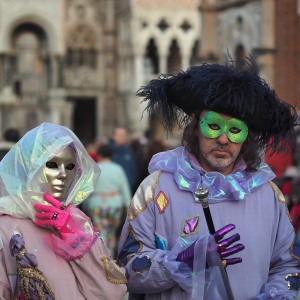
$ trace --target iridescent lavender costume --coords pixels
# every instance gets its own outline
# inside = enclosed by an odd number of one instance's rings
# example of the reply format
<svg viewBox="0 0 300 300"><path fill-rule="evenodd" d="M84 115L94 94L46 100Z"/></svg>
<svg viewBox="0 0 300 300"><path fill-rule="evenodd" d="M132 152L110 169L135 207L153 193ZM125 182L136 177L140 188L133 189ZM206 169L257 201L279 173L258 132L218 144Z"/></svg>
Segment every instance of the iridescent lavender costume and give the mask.
<svg viewBox="0 0 300 300"><path fill-rule="evenodd" d="M299 272L299 259L293 253L294 232L287 212L285 200L276 185L270 181L276 176L264 162L256 172L245 172L246 166L243 161L239 161L231 174L225 176L217 172L206 173L201 167L195 157L186 151L182 146L174 150L160 153L154 156L149 166L150 175L141 184L132 201L122 233L119 250L119 260L125 265L129 280L128 288L130 293L130 299L140 299L140 294L146 294L145 299L224 299L220 287L220 278L213 265L207 268L209 238L207 226L201 205L195 201L194 191L200 186L209 188L209 204L215 228L219 229L231 223L236 225L236 230L241 236L241 243L245 245L245 250L239 253L243 263L227 267L227 271L235 299L295 299L297 292L288 288L289 281L285 280L287 275ZM192 274L187 266L175 260L178 253L189 246L196 240L194 266L194 271Z"/></svg>
<svg viewBox="0 0 300 300"><path fill-rule="evenodd" d="M93 231L90 220L76 207L93 191L98 179L100 170L87 152L82 144L72 131L63 126L47 123L43 123L37 127L26 133L21 139L0 162L0 299L32 299L67 299L77 300L92 299L121 299L126 290L126 279L122 271L110 257L104 244L97 233ZM68 145L72 146L76 153L76 174L64 205L69 205L73 221L80 221L82 231L77 230L69 233L69 238L64 240L56 235L49 227L36 226L34 204L46 204L43 196L49 185L43 170L46 163ZM53 244L57 247L50 247L48 243L49 237L52 238ZM83 231L87 234L81 236Z"/></svg>

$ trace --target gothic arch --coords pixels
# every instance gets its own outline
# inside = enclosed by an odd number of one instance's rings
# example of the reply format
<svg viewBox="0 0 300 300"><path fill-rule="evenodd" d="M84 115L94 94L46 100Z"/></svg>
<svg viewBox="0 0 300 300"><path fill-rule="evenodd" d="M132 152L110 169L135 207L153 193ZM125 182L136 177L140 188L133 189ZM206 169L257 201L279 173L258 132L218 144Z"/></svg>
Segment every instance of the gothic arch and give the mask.
<svg viewBox="0 0 300 300"><path fill-rule="evenodd" d="M167 70L168 72L172 72L179 71L182 67L182 60L180 47L177 38L176 40L175 38L171 40L169 48L169 52L167 62Z"/></svg>
<svg viewBox="0 0 300 300"><path fill-rule="evenodd" d="M159 71L159 58L158 47L155 39L154 38L150 38L148 41L148 42L145 49L144 60L144 70L146 74L157 74Z"/></svg>
<svg viewBox="0 0 300 300"><path fill-rule="evenodd" d="M222 32L227 33L223 35L223 40L224 46L226 43L226 49L222 50L226 52L226 58L228 49L229 55L234 55L237 46L242 44L246 53L251 53L252 48L256 47L259 42L259 35L258 30L256 25L255 27L254 21L249 18L244 12L240 12L235 14L231 18L227 18L223 28L222 27ZM242 21L243 29L239 28L241 25ZM241 34L239 36L239 30Z"/></svg>
<svg viewBox="0 0 300 300"><path fill-rule="evenodd" d="M62 50L59 44L59 39L57 34L54 28L51 23L45 18L37 14L24 14L26 15L19 16L15 18L8 24L6 29L3 30L4 34L2 38L2 45L6 45L7 49L3 50L10 53L12 45L11 42L11 38L14 31L23 24L33 24L36 26L41 28L45 33L46 38L48 43L48 50L50 54L62 54Z"/></svg>

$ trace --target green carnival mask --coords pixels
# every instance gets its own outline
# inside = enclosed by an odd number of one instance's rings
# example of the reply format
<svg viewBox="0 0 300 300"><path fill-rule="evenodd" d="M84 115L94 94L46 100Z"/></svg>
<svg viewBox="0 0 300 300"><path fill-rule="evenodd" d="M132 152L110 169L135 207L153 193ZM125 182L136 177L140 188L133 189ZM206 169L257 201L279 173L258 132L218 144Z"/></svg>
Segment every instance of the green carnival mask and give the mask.
<svg viewBox="0 0 300 300"><path fill-rule="evenodd" d="M220 114L212 111L207 111L209 112L205 113L200 122L200 129L203 135L208 138L217 138L225 132L228 138L232 142L237 143L241 143L245 141L248 135L248 127L244 121L234 118L228 120L223 118Z"/></svg>

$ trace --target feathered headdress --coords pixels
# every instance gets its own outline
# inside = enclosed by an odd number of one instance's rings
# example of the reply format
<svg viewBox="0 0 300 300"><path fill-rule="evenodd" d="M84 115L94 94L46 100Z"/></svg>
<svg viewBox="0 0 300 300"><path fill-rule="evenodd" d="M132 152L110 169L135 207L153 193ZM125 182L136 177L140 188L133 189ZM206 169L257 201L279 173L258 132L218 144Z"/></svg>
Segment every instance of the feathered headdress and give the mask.
<svg viewBox="0 0 300 300"><path fill-rule="evenodd" d="M286 145L290 146L294 143L295 135L294 129L295 121L297 116L294 107L278 98L275 91L258 75L258 69L256 64L252 58L246 58L245 60L236 65L232 60L226 65L222 65L214 63L205 63L199 66L190 67L188 70L173 74L162 74L158 79L152 80L145 86L138 90L137 95L144 98L148 103L146 109L150 114L154 114L161 118L162 123L167 130L171 130L176 122L181 127L185 126L190 120L192 113L198 113L205 109L227 114L245 121L251 130L259 136L259 143L262 148L269 148L275 151L282 150Z"/></svg>

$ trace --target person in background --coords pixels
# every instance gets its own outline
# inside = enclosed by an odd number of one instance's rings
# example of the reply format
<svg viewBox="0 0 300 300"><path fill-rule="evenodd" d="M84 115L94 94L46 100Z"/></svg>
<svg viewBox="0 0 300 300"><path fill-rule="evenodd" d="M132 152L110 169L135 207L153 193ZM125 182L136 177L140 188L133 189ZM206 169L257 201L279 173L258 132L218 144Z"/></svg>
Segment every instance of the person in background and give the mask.
<svg viewBox="0 0 300 300"><path fill-rule="evenodd" d="M98 162L98 158L97 149L96 143L88 143L85 147L87 151L92 158L95 162Z"/></svg>
<svg viewBox="0 0 300 300"><path fill-rule="evenodd" d="M131 140L129 144L130 149L132 150L136 159L137 169L137 174L135 184L132 189L132 194L134 194L143 178L143 167L144 153L147 146L147 144L143 142L142 141L140 138L135 138Z"/></svg>
<svg viewBox="0 0 300 300"><path fill-rule="evenodd" d="M112 256L116 257L117 251L117 245L119 237L117 234L118 227L124 223L127 209L131 200L131 194L130 189L126 175L121 166L111 161L112 155L112 150L110 146L103 144L98 149L98 165L102 171L100 178L95 187L94 191L83 204L82 208L91 218L93 223L98 229L108 248L111 252Z"/></svg>
<svg viewBox="0 0 300 300"><path fill-rule="evenodd" d="M294 127L296 115L293 107L279 99L275 92L258 74L258 68L253 59L248 58L235 64L232 60L225 65L214 63L205 63L177 73L162 75L139 90L137 94L146 101L149 114L159 116L167 130L171 130L176 123L184 128L181 147L156 154L149 163L150 175L142 182L131 202L120 240L118 262L127 269L129 299L223 299L295 299L299 288L299 258L293 253L294 231L289 217L285 199L279 189L272 181L276 176L264 161L264 151L271 149L273 153L292 146L295 139Z"/></svg>
<svg viewBox="0 0 300 300"><path fill-rule="evenodd" d="M128 180L132 195L134 192L135 186L138 176L138 172L137 159L134 153L131 149L128 144L127 129L120 127L115 128L112 138L108 143L113 150L112 161L122 166L123 170L124 170Z"/></svg>
<svg viewBox="0 0 300 300"><path fill-rule="evenodd" d="M56 299L76 300L93 299L121 299L126 291L126 278L122 269L117 266L110 256L103 242L99 237L99 232L92 224L90 219L76 207L93 191L98 179L100 171L98 166L92 159L80 141L71 130L63 126L47 123L42 124L26 133L11 149L0 163L0 239L1 243L0 254L0 299L18 299L22 300L43 299L51 300Z"/></svg>
<svg viewBox="0 0 300 300"><path fill-rule="evenodd" d="M3 139L4 140L0 141L0 162L3 158L8 152L12 147L20 138L20 134L18 129L14 128L9 128L5 130L3 134Z"/></svg>

